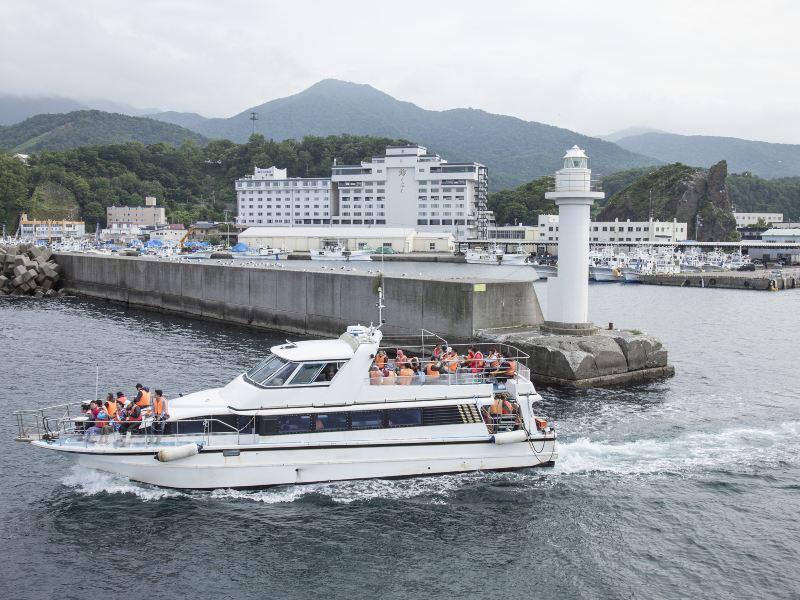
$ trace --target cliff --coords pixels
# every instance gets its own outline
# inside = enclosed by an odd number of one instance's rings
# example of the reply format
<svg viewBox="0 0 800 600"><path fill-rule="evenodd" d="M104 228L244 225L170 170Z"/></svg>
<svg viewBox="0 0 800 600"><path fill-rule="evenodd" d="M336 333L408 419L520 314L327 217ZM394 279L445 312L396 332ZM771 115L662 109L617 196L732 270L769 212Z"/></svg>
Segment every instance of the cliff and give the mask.
<svg viewBox="0 0 800 600"><path fill-rule="evenodd" d="M597 220L606 221L617 219L645 221L651 214L654 220L688 222L689 238L701 241L734 241L738 238L728 189L726 184L727 172L727 163L723 160L706 170L691 167L677 163L655 169L636 179L633 183L611 196L606 205L599 213ZM699 232L695 229L699 222Z"/></svg>

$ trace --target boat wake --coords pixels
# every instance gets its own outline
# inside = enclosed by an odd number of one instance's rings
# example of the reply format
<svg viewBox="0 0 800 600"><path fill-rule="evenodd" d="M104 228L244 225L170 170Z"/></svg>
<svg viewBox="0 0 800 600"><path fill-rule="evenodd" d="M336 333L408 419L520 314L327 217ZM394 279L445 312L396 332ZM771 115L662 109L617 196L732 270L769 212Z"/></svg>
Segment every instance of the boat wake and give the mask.
<svg viewBox="0 0 800 600"><path fill-rule="evenodd" d="M416 500L431 504L446 504L451 496L465 487L478 484L507 483L525 486L542 484L543 475L552 485L561 476L577 474L650 475L686 474L724 468L768 467L794 463L800 459L800 450L795 442L800 432L800 422L793 421L770 428L737 428L714 433L693 432L672 438L644 439L622 443L595 441L585 437L560 444L558 461L553 469L513 473L468 473L393 480L377 479L275 487L263 490L244 490L222 489L210 491L185 491L165 489L130 481L124 477L76 466L61 482L79 494L87 496L106 494L132 495L145 502L176 498L189 498L199 500L238 500L269 504L291 503L306 498L321 497L338 504L384 500Z"/></svg>
<svg viewBox="0 0 800 600"><path fill-rule="evenodd" d="M292 503L306 497L320 496L338 504L378 500L395 500L419 498L431 504L444 504L448 495L471 482L477 481L486 474L470 473L392 480L377 479L300 485L282 486L260 490L219 489L211 491L187 491L166 489L132 481L124 477L75 465L69 474L61 479L62 483L80 495L93 496L102 494L119 495L130 494L145 502L174 498L185 498L219 500L242 500L268 504Z"/></svg>
<svg viewBox="0 0 800 600"><path fill-rule="evenodd" d="M559 442L559 459L554 469L555 474L568 474L601 472L625 475L682 473L737 466L744 468L755 466L773 466L797 461L800 456L800 451L795 442L800 431L800 421L784 423L770 428L736 428L714 433L692 432L672 438L644 439L622 443L592 440L581 436L573 442Z"/></svg>

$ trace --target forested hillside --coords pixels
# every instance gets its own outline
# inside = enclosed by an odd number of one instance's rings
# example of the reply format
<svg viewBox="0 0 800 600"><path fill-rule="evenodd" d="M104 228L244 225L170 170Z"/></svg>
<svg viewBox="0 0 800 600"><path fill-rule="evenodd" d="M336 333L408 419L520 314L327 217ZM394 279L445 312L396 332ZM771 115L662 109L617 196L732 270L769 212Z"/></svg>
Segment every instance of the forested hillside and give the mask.
<svg viewBox="0 0 800 600"><path fill-rule="evenodd" d="M605 174L636 166L660 164L658 160L630 152L612 143L555 126L468 108L459 108L441 111L427 110L408 102L401 101L368 85L326 79L297 94L255 106L227 119L205 119L196 114L178 113L159 113L152 117L194 129L210 138L222 138L245 141L251 132L250 111L257 111L256 131L276 140L292 138L299 139L307 135L334 135L343 133L406 138L427 146L450 161L476 161L489 166L491 190L510 188L537 177L549 175L560 168L564 151L576 144L588 151L595 172Z"/></svg>
<svg viewBox="0 0 800 600"><path fill-rule="evenodd" d="M387 145L409 143L405 140L351 136L307 137L300 141L273 142L255 134L245 145L226 141L213 141L203 147L189 140L177 147L161 143L148 146L137 143L102 146L88 146L62 152L42 152L31 156L28 166L7 154L0 153L0 220L14 232L20 211L26 210L38 218L37 210L43 212L42 218L65 218L78 212L91 231L96 223L105 224L106 207L110 205L142 205L145 195L154 195L167 209L167 216L171 222L188 224L197 220L222 220L224 210L231 210L231 217L235 215L234 180L251 172L254 165L287 168L292 176L329 176L334 157L341 163L355 163L384 151Z"/></svg>
<svg viewBox="0 0 800 600"><path fill-rule="evenodd" d="M121 114L92 111L77 111L65 114L43 114L32 117L18 124L0 129L0 148L12 152L29 153L44 150L60 151L90 145L138 142L145 144L153 144L161 142L173 145L178 145L188 139L202 144L207 140L202 135L179 126L147 118L126 116Z"/></svg>

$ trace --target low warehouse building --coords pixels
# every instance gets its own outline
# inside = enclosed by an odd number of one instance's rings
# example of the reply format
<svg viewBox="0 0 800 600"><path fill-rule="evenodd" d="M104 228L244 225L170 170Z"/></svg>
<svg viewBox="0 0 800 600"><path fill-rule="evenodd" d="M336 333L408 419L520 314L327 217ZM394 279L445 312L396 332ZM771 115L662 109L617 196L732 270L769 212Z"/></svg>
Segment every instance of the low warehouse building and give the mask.
<svg viewBox="0 0 800 600"><path fill-rule="evenodd" d="M453 252L455 248L455 240L453 234L448 232L417 232L413 229L395 228L339 227L334 228L320 227L251 227L239 234L239 242L245 243L251 248L278 248L292 252L307 252L313 249L319 249L333 242L340 242L348 249L353 250L386 247L400 253L423 252Z"/></svg>

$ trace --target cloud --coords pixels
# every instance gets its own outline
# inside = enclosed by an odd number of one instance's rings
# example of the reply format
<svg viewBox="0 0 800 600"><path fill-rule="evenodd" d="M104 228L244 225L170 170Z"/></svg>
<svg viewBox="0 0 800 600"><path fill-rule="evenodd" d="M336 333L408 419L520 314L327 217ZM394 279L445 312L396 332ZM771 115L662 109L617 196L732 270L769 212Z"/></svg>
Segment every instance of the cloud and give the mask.
<svg viewBox="0 0 800 600"><path fill-rule="evenodd" d="M323 78L335 77L372 85L396 97L433 110L468 106L597 134L639 123L675 132L726 135L800 143L800 125L795 116L800 93L800 80L794 76L800 41L793 31L800 7L792 2L757 3L736 1L645 3L628 0L597 2L574 0L568 3L457 1L385 3L360 1L224 2L176 0L108 1L6 0L0 5L0 93L60 95L79 99L105 98L129 104L227 117L270 99L295 93Z"/></svg>

